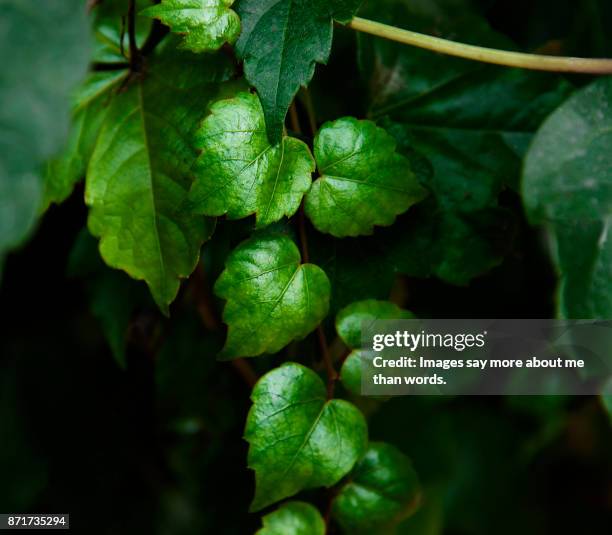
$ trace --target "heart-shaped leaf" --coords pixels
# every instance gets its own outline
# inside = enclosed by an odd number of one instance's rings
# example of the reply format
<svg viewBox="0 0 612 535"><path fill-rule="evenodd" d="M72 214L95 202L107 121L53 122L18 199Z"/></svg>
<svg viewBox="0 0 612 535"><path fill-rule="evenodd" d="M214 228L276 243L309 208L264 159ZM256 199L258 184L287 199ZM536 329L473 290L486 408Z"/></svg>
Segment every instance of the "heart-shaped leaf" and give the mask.
<svg viewBox="0 0 612 535"><path fill-rule="evenodd" d="M282 235L254 236L232 252L227 261L225 270L216 282L215 291L220 297L227 300L223 317L229 328L227 340L220 358L228 359L277 352L294 339L302 338L315 329L327 313L329 305L330 283L323 270L312 264L301 264L300 253L291 239Z"/></svg>
<svg viewBox="0 0 612 535"><path fill-rule="evenodd" d="M287 363L265 375L256 385L252 394L253 405L248 416L244 438L249 442L249 465L256 473L256 493L251 509L258 510L304 489L322 486L329 487L335 484L348 472L365 451L367 440L367 425L361 412L351 404L343 400L328 400L324 383L312 370L295 363Z"/></svg>
<svg viewBox="0 0 612 535"><path fill-rule="evenodd" d="M397 216L425 197L427 193L419 184L407 158L397 153L395 140L381 128L370 121L360 121L349 116L323 126L315 140L315 157L321 177L314 182L305 202L306 213L318 230L340 237L372 234L375 225L390 226Z"/></svg>
<svg viewBox="0 0 612 535"><path fill-rule="evenodd" d="M346 533L371 535L389 533L393 527L414 512L418 506L420 487L418 478L410 460L395 447L386 443L370 443L364 456L357 464L351 474L349 481L341 490L334 500L332 512L335 518Z"/></svg>
<svg viewBox="0 0 612 535"><path fill-rule="evenodd" d="M207 215L227 215L231 219L243 218L255 213L260 227L294 214L299 207L303 195L309 190L315 165L309 149L302 141L284 135L279 143L271 145L266 134L264 117L258 96L247 93L240 93L234 98L218 101L211 108L211 113L203 123L197 134L196 144L202 152L195 169L197 179L189 196L195 210Z"/></svg>

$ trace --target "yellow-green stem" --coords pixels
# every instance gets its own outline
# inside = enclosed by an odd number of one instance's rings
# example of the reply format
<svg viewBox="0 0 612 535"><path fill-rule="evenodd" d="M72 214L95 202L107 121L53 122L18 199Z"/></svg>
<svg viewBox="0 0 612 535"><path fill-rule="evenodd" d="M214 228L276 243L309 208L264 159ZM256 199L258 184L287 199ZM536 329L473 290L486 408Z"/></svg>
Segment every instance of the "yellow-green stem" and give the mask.
<svg viewBox="0 0 612 535"><path fill-rule="evenodd" d="M398 28L362 18L356 17L347 25L352 29L387 39L440 53L497 65L543 71L585 73L590 74L612 74L612 59L598 59L550 56L499 50L460 43Z"/></svg>

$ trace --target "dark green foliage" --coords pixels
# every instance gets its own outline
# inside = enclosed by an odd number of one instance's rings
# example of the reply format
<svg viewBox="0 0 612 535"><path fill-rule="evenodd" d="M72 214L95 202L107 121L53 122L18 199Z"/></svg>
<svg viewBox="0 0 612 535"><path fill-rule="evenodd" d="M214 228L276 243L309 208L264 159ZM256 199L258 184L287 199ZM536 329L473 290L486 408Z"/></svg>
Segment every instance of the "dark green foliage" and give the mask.
<svg viewBox="0 0 612 535"><path fill-rule="evenodd" d="M462 317L519 317L606 318L612 314L612 250L609 232L612 203L612 78L580 78L490 66L427 51L352 31L355 14L424 33L489 47L598 55L610 53L608 4L600 1L380 0L166 0L108 0L88 2L89 18L69 0L1 0L0 261L30 233L40 213L45 215L34 241L9 257L0 294L0 511L65 511L73 514L75 528L97 533L312 535L577 534L604 521L612 476L611 392L596 398L536 397L499 398L435 397L369 398L361 395L361 364L375 353L362 345L362 328L377 319Z"/></svg>

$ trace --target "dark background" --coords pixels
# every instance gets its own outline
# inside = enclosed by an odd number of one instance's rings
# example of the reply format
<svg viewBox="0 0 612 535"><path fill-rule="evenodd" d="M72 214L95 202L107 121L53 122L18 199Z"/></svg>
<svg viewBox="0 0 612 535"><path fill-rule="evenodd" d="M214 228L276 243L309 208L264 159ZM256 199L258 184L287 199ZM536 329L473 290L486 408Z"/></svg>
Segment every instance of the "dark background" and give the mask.
<svg viewBox="0 0 612 535"><path fill-rule="evenodd" d="M0 291L0 512L68 512L75 532L118 534L254 533L261 520L246 512L253 492L253 476L246 468L246 443L240 438L249 402L249 387L229 364L217 364L211 357L223 341L223 333L204 330L192 307L191 285L185 285L169 320L162 318L151 303L139 307L130 323L126 371L116 365L98 323L89 310L87 281L67 276L68 257L86 220L80 187L66 204L49 209L30 243L7 259ZM567 533L609 533L612 525L612 434L609 421L597 398L465 398L450 399L404 398L391 401L372 418L371 437L392 441L412 456L429 496L425 507L400 533L430 534ZM453 287L434 280L404 280L410 291L410 307L416 314L443 317L553 317L555 276L544 249L542 236L523 221L505 263L466 287ZM612 53L593 24L610 29L611 2L556 0L479 1L491 24L529 50L560 38L572 53L593 56ZM318 70L319 76L334 79L340 88L352 83L336 72L333 64ZM516 208L520 201L510 195L503 202ZM338 38L343 43L350 38L340 30ZM596 6L604 11L593 17Z"/></svg>

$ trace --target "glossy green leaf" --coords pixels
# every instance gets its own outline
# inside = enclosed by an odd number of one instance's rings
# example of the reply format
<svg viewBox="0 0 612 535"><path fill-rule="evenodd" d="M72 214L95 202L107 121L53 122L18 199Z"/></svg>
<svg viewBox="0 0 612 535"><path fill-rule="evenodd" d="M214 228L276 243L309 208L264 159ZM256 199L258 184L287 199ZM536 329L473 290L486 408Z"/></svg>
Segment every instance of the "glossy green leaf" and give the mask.
<svg viewBox="0 0 612 535"><path fill-rule="evenodd" d="M549 118L537 134L526 158L522 186L523 199L530 219L535 223L544 223L552 230L556 260L561 279L559 306L559 315L568 318L609 318L612 314L612 242L609 231L612 214L612 78L604 78L592 84L574 95Z"/></svg>
<svg viewBox="0 0 612 535"><path fill-rule="evenodd" d="M298 210L302 197L310 188L315 165L308 146L295 138L284 136L278 144L271 145L266 134L264 116L258 96L248 93L239 93L236 97L216 102L211 108L211 113L203 123L197 134L196 145L202 152L195 168L197 179L189 196L195 210L205 214L217 216L226 214L231 219L243 218L255 213L258 227L267 225L280 219L284 216L291 216Z"/></svg>
<svg viewBox="0 0 612 535"><path fill-rule="evenodd" d="M417 180L407 159L395 151L396 143L390 135L370 121L361 121L348 117L323 126L315 140L315 156L321 177L314 182L305 200L306 213L317 229L337 237L354 236L371 234L375 225L388 226L394 222L396 216L424 198L426 193Z"/></svg>
<svg viewBox="0 0 612 535"><path fill-rule="evenodd" d="M84 178L87 167L95 146L99 132L115 92L119 89L121 82L125 79L126 73L119 71L94 73L88 78L79 90L73 103L71 131L66 146L60 155L48 162L44 179L44 188L43 211L52 203L61 203L70 195L76 183Z"/></svg>
<svg viewBox="0 0 612 535"><path fill-rule="evenodd" d="M340 370L340 379L344 387L353 394L360 395L362 388L362 358L367 358L371 353L366 350L356 349L349 354L344 361Z"/></svg>
<svg viewBox="0 0 612 535"><path fill-rule="evenodd" d="M0 33L0 57L2 64L0 75L0 122L2 129L0 140L0 271L3 257L7 251L19 245L31 231L38 215L42 197L42 174L44 162L58 151L65 140L68 129L70 94L85 74L89 53L89 35L84 6L76 6L70 1L41 2L35 5L29 0L3 0L0 4L2 12L2 29Z"/></svg>
<svg viewBox="0 0 612 535"><path fill-rule="evenodd" d="M145 9L141 14L158 19L171 28L172 32L185 36L181 47L197 53L217 50L225 43L234 44L240 33L240 20L236 12L230 9L235 0L162 0L159 4Z"/></svg>
<svg viewBox="0 0 612 535"><path fill-rule="evenodd" d="M190 275L198 260L202 243L209 237L212 230L212 221L188 212L185 206L192 179L191 169L198 155L193 140L202 111L219 90L219 81L227 77L231 71L221 59L201 61L191 53L178 54L170 49L150 67L146 77L135 79L128 89L116 96L107 114L88 168L86 187L86 203L91 207L88 225L93 235L101 238L100 249L103 258L109 266L124 270L134 278L146 281L157 304L165 313L178 292L180 279Z"/></svg>
<svg viewBox="0 0 612 535"><path fill-rule="evenodd" d="M313 506L307 503L299 501L292 501L284 504L279 508L263 517L263 527L257 531L256 535L325 535L326 526L324 521L318 510Z"/></svg>
<svg viewBox="0 0 612 535"><path fill-rule="evenodd" d="M384 443L370 443L364 456L357 464L352 472L348 482L334 499L332 513L334 517L346 533L372 535L392 532L392 528L415 511L420 488L418 478L409 459L394 446Z"/></svg>
<svg viewBox="0 0 612 535"><path fill-rule="evenodd" d="M377 320L392 319L411 319L415 317L411 312L402 309L390 301L369 300L354 302L340 311L336 317L336 330L341 339L351 348L357 348L362 347L362 341L361 337L363 328Z"/></svg>
<svg viewBox="0 0 612 535"><path fill-rule="evenodd" d="M327 400L325 384L312 370L295 363L287 363L265 375L256 385L252 394L253 405L248 416L244 438L250 443L248 465L256 472L256 493L251 509L258 510L302 490L322 486L329 487L335 484L348 472L365 451L367 440L367 425L361 412L351 404L343 400Z"/></svg>
<svg viewBox="0 0 612 535"><path fill-rule="evenodd" d="M244 61L246 79L257 89L262 103L269 137L274 144L280 140L287 111L300 86L306 86L313 76L316 63L325 63L330 55L333 33L333 20L344 22L350 21L362 0L315 0L307 2L303 0L238 0L235 5L242 22L243 30L236 47L237 53Z"/></svg>
<svg viewBox="0 0 612 535"><path fill-rule="evenodd" d="M249 239L232 252L226 263L226 268L215 284L215 291L218 296L227 300L222 319L228 324L228 337L221 357L225 359L250 356L277 352L293 340L302 338L315 329L327 314L329 303L330 283L323 270L312 264L302 264L299 250L290 238L280 235L266 235Z"/></svg>

